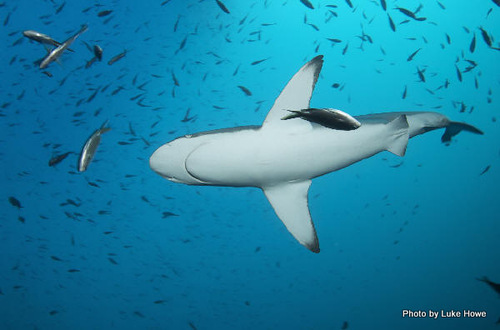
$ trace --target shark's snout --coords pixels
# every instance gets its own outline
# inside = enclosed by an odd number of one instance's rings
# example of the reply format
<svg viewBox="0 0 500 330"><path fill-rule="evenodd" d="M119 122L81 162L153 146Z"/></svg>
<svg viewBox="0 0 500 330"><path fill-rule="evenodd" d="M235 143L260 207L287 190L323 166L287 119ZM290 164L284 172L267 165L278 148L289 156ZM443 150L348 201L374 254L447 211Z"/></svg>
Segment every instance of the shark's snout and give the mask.
<svg viewBox="0 0 500 330"><path fill-rule="evenodd" d="M186 141L182 140L177 140L166 144L157 149L151 156L149 162L151 169L163 177L173 182L188 184L200 184L201 182L195 178L194 178L187 172L185 164L188 156L191 150L191 147L186 147Z"/></svg>

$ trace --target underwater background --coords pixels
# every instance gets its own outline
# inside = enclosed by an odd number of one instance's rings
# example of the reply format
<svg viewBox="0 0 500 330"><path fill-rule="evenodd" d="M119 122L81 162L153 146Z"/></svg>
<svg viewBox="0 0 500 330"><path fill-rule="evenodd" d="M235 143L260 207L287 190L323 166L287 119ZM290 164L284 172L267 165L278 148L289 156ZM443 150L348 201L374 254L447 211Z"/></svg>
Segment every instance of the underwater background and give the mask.
<svg viewBox="0 0 500 330"><path fill-rule="evenodd" d="M500 283L499 115L500 61L500 8L497 1L434 0L418 2L406 0L372 1L353 0L179 1L1 1L0 92L0 329L17 329L499 329L500 298L491 287L477 280L483 276ZM482 129L484 136L461 132L448 146L440 142L442 129L411 139L404 158L385 152L342 170L314 179L309 194L310 211L320 240L321 253L313 254L298 243L287 231L259 189L188 186L167 181L149 169L149 157L161 145L177 137L211 129L261 124L282 88L303 64L321 53L325 61L310 106L338 108L352 115L392 111L436 111ZM77 32L84 23L88 28L59 59L42 71L35 62L47 54L43 46L23 36L24 30L36 30L62 42ZM107 120L109 127L87 172L77 171L78 155L89 136ZM403 311L486 311L486 318L403 318ZM103 48L103 58L86 69L94 44ZM49 167L50 159L69 152L66 158ZM125 51L125 56L110 65L109 60Z"/></svg>

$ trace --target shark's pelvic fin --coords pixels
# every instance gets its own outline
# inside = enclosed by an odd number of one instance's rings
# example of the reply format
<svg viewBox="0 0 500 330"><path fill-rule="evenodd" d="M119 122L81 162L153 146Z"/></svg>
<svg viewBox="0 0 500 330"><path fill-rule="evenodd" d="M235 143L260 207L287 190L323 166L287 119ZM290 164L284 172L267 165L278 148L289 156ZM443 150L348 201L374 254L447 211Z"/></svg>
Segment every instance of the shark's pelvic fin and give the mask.
<svg viewBox="0 0 500 330"><path fill-rule="evenodd" d="M301 124L311 127L311 124L306 121L282 121L281 118L290 114L289 110L295 110L308 109L313 91L323 64L323 56L319 55L307 63L292 77L276 100L273 106L267 115L262 127L264 128L271 124L282 125Z"/></svg>
<svg viewBox="0 0 500 330"><path fill-rule="evenodd" d="M405 154L409 138L409 127L406 115L401 115L396 118L390 122L386 124L389 133L391 134L390 139L388 146L386 150L398 156L404 156Z"/></svg>
<svg viewBox="0 0 500 330"><path fill-rule="evenodd" d="M267 198L271 204L277 215L292 235L303 245L313 252L317 253L320 251L319 244L315 228L311 218L308 206L308 191L311 184L311 180L296 182L288 182L269 187L262 188Z"/></svg>

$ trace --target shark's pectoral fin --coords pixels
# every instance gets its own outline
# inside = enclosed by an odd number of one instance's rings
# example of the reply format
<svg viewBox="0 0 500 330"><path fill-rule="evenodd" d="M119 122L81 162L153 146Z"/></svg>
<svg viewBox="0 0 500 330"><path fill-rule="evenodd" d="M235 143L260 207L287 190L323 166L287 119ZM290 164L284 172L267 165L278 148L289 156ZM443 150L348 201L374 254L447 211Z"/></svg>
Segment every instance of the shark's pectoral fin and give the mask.
<svg viewBox="0 0 500 330"><path fill-rule="evenodd" d="M401 115L396 118L390 122L385 125L389 133L389 141L386 150L398 156L404 156L405 154L409 138L409 127L406 115Z"/></svg>
<svg viewBox="0 0 500 330"><path fill-rule="evenodd" d="M262 188L266 196L271 204L277 215L292 235L303 245L313 252L317 253L320 251L319 244L314 226L309 212L308 203L308 191L311 184L311 180L296 182L288 182L273 186Z"/></svg>

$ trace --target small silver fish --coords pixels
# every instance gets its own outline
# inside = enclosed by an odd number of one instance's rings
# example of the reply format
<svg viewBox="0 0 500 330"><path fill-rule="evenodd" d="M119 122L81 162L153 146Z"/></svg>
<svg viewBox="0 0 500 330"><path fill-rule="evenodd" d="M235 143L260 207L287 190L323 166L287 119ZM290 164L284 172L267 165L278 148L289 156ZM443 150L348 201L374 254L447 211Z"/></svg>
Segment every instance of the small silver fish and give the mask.
<svg viewBox="0 0 500 330"><path fill-rule="evenodd" d="M109 131L112 128L106 127L108 120L103 125L92 134L86 142L83 148L79 159L78 166L78 172L84 172L92 160L100 143L101 139L101 135Z"/></svg>
<svg viewBox="0 0 500 330"><path fill-rule="evenodd" d="M57 60L61 56L64 51L68 49L71 44L84 32L87 30L87 25L83 25L81 29L74 35L48 53L48 54L42 61L39 66L41 70L42 69L46 68L49 64Z"/></svg>
<svg viewBox="0 0 500 330"><path fill-rule="evenodd" d="M49 36L45 34L32 30L26 30L22 32L24 36L32 40L40 43L46 45L57 47L61 45L61 43L56 41Z"/></svg>

